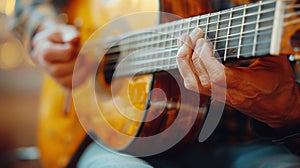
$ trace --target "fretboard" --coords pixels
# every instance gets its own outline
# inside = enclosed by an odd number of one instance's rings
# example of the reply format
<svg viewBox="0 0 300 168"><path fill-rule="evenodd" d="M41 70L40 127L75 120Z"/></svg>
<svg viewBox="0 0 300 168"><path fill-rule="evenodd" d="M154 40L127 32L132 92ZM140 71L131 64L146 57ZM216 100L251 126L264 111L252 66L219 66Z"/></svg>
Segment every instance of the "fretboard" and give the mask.
<svg viewBox="0 0 300 168"><path fill-rule="evenodd" d="M275 14L276 0L264 0L256 3L241 6L218 12L197 16L191 18L183 19L159 25L159 26L132 33L126 34L110 43L118 43L110 49L107 54L105 70L108 72L116 70L118 76L124 76L129 75L150 73L163 70L177 69L176 56L178 48L177 43L178 38L183 34L189 34L194 28L199 27L204 31L204 38L210 42L217 58L224 60L243 57L262 56L269 54ZM117 70L115 65L118 65Z"/></svg>

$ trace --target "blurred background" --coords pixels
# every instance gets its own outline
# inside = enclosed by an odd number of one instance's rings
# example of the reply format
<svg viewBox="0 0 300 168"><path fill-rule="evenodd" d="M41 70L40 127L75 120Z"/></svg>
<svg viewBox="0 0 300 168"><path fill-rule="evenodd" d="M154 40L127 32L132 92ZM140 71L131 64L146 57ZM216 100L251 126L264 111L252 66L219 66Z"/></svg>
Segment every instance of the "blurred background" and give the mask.
<svg viewBox="0 0 300 168"><path fill-rule="evenodd" d="M0 167L7 168L35 168L40 167L39 161L36 159L38 156L38 151L34 147L38 144L36 144L38 117L39 99L42 77L42 71L37 68L31 61L27 51L28 46L22 44L16 35L11 30L12 25L14 24L13 13L15 2L15 0L0 0ZM231 0L217 0L218 3L212 3L214 9L217 10L227 8L231 5ZM300 77L300 70L299 62L294 62L294 65L298 80Z"/></svg>
<svg viewBox="0 0 300 168"><path fill-rule="evenodd" d="M27 152L37 155L35 148L30 148L36 146L36 133L38 112L39 98L41 82L41 74L30 60L29 56L21 43L18 39L12 32L10 28L13 23L12 15L14 7L15 0L0 0L0 167L32 168L39 167L39 164L37 160L27 161L20 161L20 159L26 159L21 155Z"/></svg>

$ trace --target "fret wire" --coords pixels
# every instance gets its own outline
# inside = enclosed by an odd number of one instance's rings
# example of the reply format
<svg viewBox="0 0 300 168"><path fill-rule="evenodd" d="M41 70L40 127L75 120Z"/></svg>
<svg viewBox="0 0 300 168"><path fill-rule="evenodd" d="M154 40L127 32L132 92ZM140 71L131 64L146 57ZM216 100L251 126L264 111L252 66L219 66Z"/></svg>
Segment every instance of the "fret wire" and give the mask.
<svg viewBox="0 0 300 168"><path fill-rule="evenodd" d="M220 15L219 13L218 16L218 22L216 26L215 37L216 38L218 38L218 33L219 29L218 31L219 27ZM216 47L217 40L214 40L214 48L213 48L215 51Z"/></svg>
<svg viewBox="0 0 300 168"><path fill-rule="evenodd" d="M230 14L229 19L230 17L227 30L227 36L228 38L230 31L231 24L232 12L232 8L229 10L231 11ZM226 39L225 49L224 56L224 61L226 61L227 51L228 43L228 39L227 37Z"/></svg>
<svg viewBox="0 0 300 168"><path fill-rule="evenodd" d="M210 18L210 16L209 18L210 14L208 14L209 16L205 19L207 19L206 22L207 20L206 24L205 33L204 31L205 37L203 38L207 39L208 31L208 26Z"/></svg>
<svg viewBox="0 0 300 168"><path fill-rule="evenodd" d="M157 43L153 43L151 44L152 48L155 48L155 44ZM156 54L152 55L153 58L151 59L156 59ZM156 39L154 38L158 36L152 36L152 38L153 40L151 41L157 41L153 39ZM155 62L152 62L154 63L150 66L155 66Z"/></svg>
<svg viewBox="0 0 300 168"><path fill-rule="evenodd" d="M162 36L164 37L163 44L163 48L166 48L166 44L167 38L166 40L166 35Z"/></svg>
<svg viewBox="0 0 300 168"><path fill-rule="evenodd" d="M169 53L168 65L171 65L171 57L172 53L170 50ZM170 42L171 46L173 46L173 41ZM174 33L176 32L172 32L172 37L174 37ZM173 30L175 27L175 25L173 25ZM170 68L170 67L169 66L169 68Z"/></svg>
<svg viewBox="0 0 300 168"><path fill-rule="evenodd" d="M256 29L254 39L253 43L254 42L252 53L253 56L255 56L256 50L257 36L258 31L259 27L259 23L256 23ZM260 16L262 15L258 14L257 13L257 21L260 20ZM258 8L258 13L261 11L261 5L259 5ZM261 4L262 1L258 2Z"/></svg>
<svg viewBox="0 0 300 168"><path fill-rule="evenodd" d="M198 16L196 19L196 23L195 27L200 27L201 22L200 21L200 17L202 16Z"/></svg>
<svg viewBox="0 0 300 168"><path fill-rule="evenodd" d="M246 11L244 7L242 21L241 30L241 34L243 34L245 23L245 19ZM241 47L238 47L237 58L239 58L240 57ZM242 36L240 36L239 40L239 44L237 45L241 46L242 40Z"/></svg>

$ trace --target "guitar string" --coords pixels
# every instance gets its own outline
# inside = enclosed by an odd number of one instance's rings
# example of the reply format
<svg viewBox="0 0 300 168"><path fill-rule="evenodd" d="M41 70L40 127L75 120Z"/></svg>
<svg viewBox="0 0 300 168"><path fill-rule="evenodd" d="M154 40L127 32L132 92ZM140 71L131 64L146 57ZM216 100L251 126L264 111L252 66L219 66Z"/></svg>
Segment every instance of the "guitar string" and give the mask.
<svg viewBox="0 0 300 168"><path fill-rule="evenodd" d="M227 47L215 49L213 50L217 52L233 49L236 49L238 47L249 46L254 44L252 43L243 43L243 45L235 45ZM176 48L178 49L177 45L173 45L168 48L150 48L148 49L153 49L158 50L156 49L164 50ZM152 55L150 54L155 54L156 50L155 52L152 52L141 54L138 55L138 59L140 59L145 56ZM271 31L268 31L260 33L257 35L266 35L271 34ZM132 60L133 57L135 59L136 57L135 56L137 55L132 55L134 56L130 56L129 60ZM246 35L248 36L244 36L244 38L249 37L253 37L253 35ZM109 61L106 63L112 63L110 59L109 59L105 61ZM140 52L145 52L148 50L144 51L146 50L140 50ZM238 38L234 38L239 40L239 36ZM134 54L136 54L135 52Z"/></svg>
<svg viewBox="0 0 300 168"><path fill-rule="evenodd" d="M134 46L129 49L132 49L133 51L133 49L142 47L156 44L169 42L173 40L174 40L175 37L172 37L170 40L170 36L167 40L163 39L162 38L161 36L165 36L169 34L165 33L161 33L159 34L150 38L157 37L161 37L157 40L147 41L143 43L138 41L142 41L146 39L143 39L129 43L119 43L123 46L122 47L129 45L130 45ZM250 23L235 25L227 28L223 28L209 31L202 30L206 32L203 33L209 33L207 34L214 33L219 30L223 31L222 30L226 31L229 30L233 30L234 28L238 28L244 26L251 26L249 25L264 23L268 21L271 21L275 18L271 17L273 18L269 18L263 19L259 21L249 22ZM229 34L225 36L219 36L215 38L209 38L209 40L217 42L222 42L225 40L221 40L219 39L230 37L228 36L233 36L240 35L241 32L240 32L233 34ZM200 26L195 25L197 26L193 26L186 28L184 28L178 32L190 31L190 30ZM108 52L108 54L115 52L116 49L110 49ZM127 51L125 50L120 50L123 51ZM201 25L200 27L202 27Z"/></svg>
<svg viewBox="0 0 300 168"><path fill-rule="evenodd" d="M146 64L143 61L141 64L137 64L135 67L139 69L141 68L145 68L150 65L151 67L155 66L154 68L150 68L150 71L155 70L161 68L169 68L167 69L174 67L172 68L177 68L176 64L171 64L172 61L172 63L176 62L176 54L173 54L173 56L170 56L166 58L162 59L151 59L151 61ZM227 58L236 58L241 55L249 57L254 55L252 51L250 52L242 52L238 54L232 55L227 56ZM265 50L263 49L257 50L256 53L260 53L262 55L268 54L269 50L267 45ZM168 60L167 61L168 62L170 63L166 66L157 67L158 65L162 65L161 64L160 62L164 63L167 62L164 60ZM124 69L124 66L123 69L125 72L133 68L130 63L130 65L127 65L127 68ZM263 43L267 43L269 46L270 41L267 41ZM263 42L258 42L257 45L261 45ZM115 67L111 67L111 70L115 69ZM244 47L246 46L244 45L243 45ZM176 51L178 50L176 49L175 49ZM170 55L172 55L171 53Z"/></svg>
<svg viewBox="0 0 300 168"><path fill-rule="evenodd" d="M170 45L166 46L165 43L168 43L166 42L172 43L170 42L176 40L180 40L181 39L174 38L169 40L166 40L154 41L158 43L149 43L146 45L141 45L137 44L137 46L133 47L132 47L129 49L123 49L123 47L120 49L112 49L112 51L109 50L106 54L109 55L118 54L119 52L123 52L127 51L136 50L143 48L157 48L164 47L162 48L167 49L174 46L172 45ZM255 35L249 33L255 32L253 31L242 31L244 32L239 32L237 33L219 37L215 40L217 44L223 43L227 41L232 42L235 40L244 39L242 38L250 37L254 37ZM259 35L264 35L265 33L264 31L273 28L271 26L265 27L258 29L258 31L262 31L257 34ZM164 45L165 46L160 46L161 43L164 43ZM213 40L208 38L208 40L213 41ZM109 56L108 59L109 60L110 60ZM176 44L174 45L177 45L177 41ZM157 45L152 45L155 44ZM225 49L224 47L223 49Z"/></svg>
<svg viewBox="0 0 300 168"><path fill-rule="evenodd" d="M137 68L129 67L126 69L117 69L118 71L117 76L124 76L129 75L140 74L152 72L155 72L159 70L167 70L174 69L178 68L178 65L176 61L176 57L175 55L171 61L169 62L173 62L167 65L157 65L159 64L154 65L150 64L150 66L141 67L137 66L135 67ZM247 55L251 55L252 53L253 52L248 52ZM114 69L111 70L115 70L115 67Z"/></svg>
<svg viewBox="0 0 300 168"><path fill-rule="evenodd" d="M141 68L149 66L156 66L160 64L163 64L165 60L170 60L170 62L174 62L175 61L177 56L176 55L172 55L167 57L162 57L153 59L137 60L131 60L131 61L126 59L126 64L123 63L122 66L122 70L127 71L127 69L130 69L134 67L135 66ZM166 50L156 51L155 53L149 54L148 53L143 56L149 56L154 54L171 53L172 51L176 51L179 49L175 48L170 48L172 49ZM105 70L109 71L111 70L115 70L115 65L106 65L104 69ZM266 41L261 41L257 43L257 45L268 44L270 43L270 40L264 40ZM252 56L252 51L250 52L246 52L242 54L246 56L251 54ZM231 55L226 58L235 58L237 57L236 53L235 55ZM245 44L241 46L243 47L252 46L252 44ZM265 48L260 51L260 52L265 50ZM218 59L223 59L221 58L220 58ZM167 66L169 66L168 64Z"/></svg>
<svg viewBox="0 0 300 168"><path fill-rule="evenodd" d="M151 58L151 59L146 57L148 57L155 54L168 54L173 51L177 51L178 50L176 44L175 46L173 45L171 49L167 50L164 49L159 51L151 52L146 52L146 54L137 54L133 56L130 56L126 61L130 61L131 59L131 62L140 62L138 61L137 60L141 60L141 63L142 62L148 62L144 60L142 60L140 59L144 58L142 57L149 59L147 60L152 60L149 62L154 62L161 61L161 58L155 59ZM217 52L226 50L235 49L237 48L235 47L242 47L253 46L253 43L248 43L238 46L239 45L234 46L231 46L226 48L222 48L220 49L214 50L214 52L217 51ZM266 41L262 41L256 44L257 45L268 43L270 43L270 40L264 40ZM237 56L235 55L231 55L227 57L230 58L234 58ZM172 57L164 57L164 59L172 59ZM271 34L270 30L269 32L264 32L264 34ZM247 55L243 52L240 54L245 56ZM109 62L105 64L110 64L113 62L109 61L111 62ZM262 51L260 50L256 51L258 52ZM261 33L258 35L262 35ZM250 36L248 35L248 37L252 37ZM138 55L138 57L135 56ZM111 71L113 69L112 67Z"/></svg>
<svg viewBox="0 0 300 168"><path fill-rule="evenodd" d="M241 33L237 33L234 35L229 36L225 36L222 38L229 37L228 40L231 41L238 39L243 39L253 37L256 35L254 34L249 34L255 31L253 31L254 30L250 31L246 31L242 33L242 36ZM111 62L118 60L118 58L108 57L107 56L107 61ZM259 28L258 31L260 31L267 30L272 28L270 25L269 27ZM175 46L177 49L177 43L168 47L173 48ZM221 48L216 50L217 51L221 51L229 48ZM267 32L261 32L257 34L260 35L265 35L263 34ZM118 52L117 52L113 52L115 53L106 53L109 54L113 54L111 55L118 54ZM220 43L218 42L224 42L224 40L220 40L216 42ZM240 47L237 45L235 46L233 47ZM123 50L118 50L121 52L123 52ZM240 35L236 37L233 37L237 35ZM252 44L252 45L254 44L250 43L248 44ZM166 49L165 47L164 49ZM245 34L247 35L244 35Z"/></svg>

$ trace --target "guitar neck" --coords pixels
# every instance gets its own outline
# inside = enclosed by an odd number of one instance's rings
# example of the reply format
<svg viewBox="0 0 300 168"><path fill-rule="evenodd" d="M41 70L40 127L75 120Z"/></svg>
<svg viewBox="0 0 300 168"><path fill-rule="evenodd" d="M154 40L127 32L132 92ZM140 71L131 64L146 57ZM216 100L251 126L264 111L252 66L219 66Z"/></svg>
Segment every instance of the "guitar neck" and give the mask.
<svg viewBox="0 0 300 168"><path fill-rule="evenodd" d="M244 57L255 57L269 55L277 55L281 54L280 48L283 30L284 26L291 22L300 23L293 21L285 22L287 17L294 14L294 12L288 12L288 9L299 8L285 0L265 0L259 2L241 6L222 11L175 21L159 25L159 26L132 33L126 34L118 38L118 44L108 51L107 55L111 55L122 54L118 60L123 62L117 69L120 76L136 74L152 73L157 71L175 69L177 68L176 58L177 50L177 39L183 34L189 34L194 28L199 27L204 31L204 38L210 41L214 52L219 54L218 58L223 60ZM108 57L108 63L116 61L115 57Z"/></svg>

